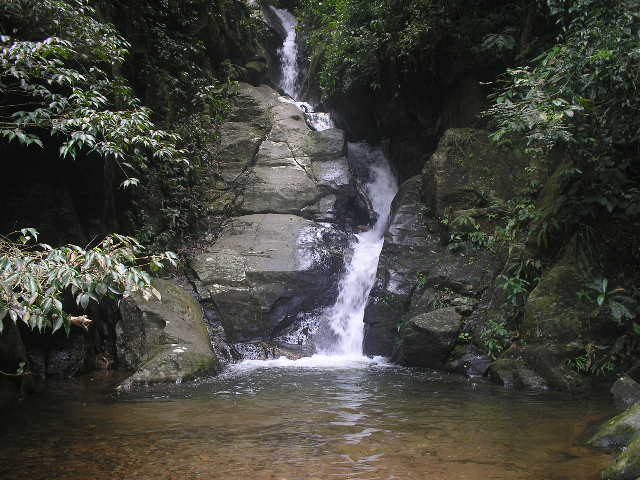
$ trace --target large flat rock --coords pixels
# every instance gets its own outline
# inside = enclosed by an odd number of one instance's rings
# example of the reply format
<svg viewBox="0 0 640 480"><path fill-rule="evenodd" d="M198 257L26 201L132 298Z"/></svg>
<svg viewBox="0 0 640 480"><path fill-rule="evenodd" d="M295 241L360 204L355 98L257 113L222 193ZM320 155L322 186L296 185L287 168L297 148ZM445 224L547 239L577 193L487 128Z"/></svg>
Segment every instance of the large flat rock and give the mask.
<svg viewBox="0 0 640 480"><path fill-rule="evenodd" d="M309 311L334 302L339 277L343 267L343 255L348 242L348 235L332 227L319 224L294 215L278 214L256 214L233 218L223 230L217 242L204 252L190 259L190 265L197 277L196 286L203 300L214 305L226 332L232 341L248 341L271 338L279 330L287 326L299 312Z"/></svg>

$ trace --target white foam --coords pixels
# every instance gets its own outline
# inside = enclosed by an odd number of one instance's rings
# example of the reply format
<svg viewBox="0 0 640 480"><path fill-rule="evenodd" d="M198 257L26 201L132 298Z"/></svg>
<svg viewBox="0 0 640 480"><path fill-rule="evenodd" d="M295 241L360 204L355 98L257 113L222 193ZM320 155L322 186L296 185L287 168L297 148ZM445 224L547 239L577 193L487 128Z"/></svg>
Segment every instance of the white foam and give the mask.
<svg viewBox="0 0 640 480"><path fill-rule="evenodd" d="M360 354L346 355L335 355L317 354L312 356L293 360L281 357L277 359L265 360L246 360L229 366L229 371L243 372L266 368L287 368L310 369L358 369L373 366L379 366L384 367L392 365L383 357L374 357L370 358Z"/></svg>

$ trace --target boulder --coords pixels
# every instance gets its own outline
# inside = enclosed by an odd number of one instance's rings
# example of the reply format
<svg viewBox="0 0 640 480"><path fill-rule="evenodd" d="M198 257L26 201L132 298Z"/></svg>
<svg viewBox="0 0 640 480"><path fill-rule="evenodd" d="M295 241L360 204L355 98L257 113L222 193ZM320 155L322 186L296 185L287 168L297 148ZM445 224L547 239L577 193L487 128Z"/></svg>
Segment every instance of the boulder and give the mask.
<svg viewBox="0 0 640 480"><path fill-rule="evenodd" d="M233 218L223 229L217 241L204 252L191 258L189 264L195 275L196 288L202 300L215 306L217 314L231 342L247 342L271 338L294 321L299 312L309 311L334 303L337 293L337 286L343 267L343 254L349 242L349 235L331 226L321 225L294 215L272 214L258 214Z"/></svg>
<svg viewBox="0 0 640 480"><path fill-rule="evenodd" d="M161 302L155 299L147 301L139 297L131 297L124 300L120 307L121 318L116 327L116 343L119 366L136 372L122 384L126 385L166 382L178 382L217 372L219 368L218 360L212 349L204 320L202 309L190 293L175 282L158 279L153 282L163 298Z"/></svg>
<svg viewBox="0 0 640 480"><path fill-rule="evenodd" d="M602 475L603 480L634 480L640 477L640 404L637 404L605 423L589 441L589 445L596 447L619 448L623 449L618 455L612 465L603 470Z"/></svg>
<svg viewBox="0 0 640 480"><path fill-rule="evenodd" d="M454 253L441 243L439 221L432 216L430 208L421 201L422 179L416 175L404 183L393 201L389 225L387 230L374 285L365 312L365 329L364 350L369 355L390 355L394 347L397 327L407 315L413 315L445 306L452 306L454 299L459 298L459 311L468 316L477 306L477 299L490 285L500 264L499 259L487 249L476 249L465 244L459 252ZM428 296L421 300L422 295Z"/></svg>
<svg viewBox="0 0 640 480"><path fill-rule="evenodd" d="M549 388L543 378L538 375L533 371L520 359L502 358L492 363L489 369L489 377L495 382L502 385L506 388L511 389L522 389L545 390Z"/></svg>
<svg viewBox="0 0 640 480"><path fill-rule="evenodd" d="M414 317L402 325L399 331L399 343L393 359L402 364L425 367L441 368L454 345L462 324L462 317L453 306L422 314Z"/></svg>
<svg viewBox="0 0 640 480"><path fill-rule="evenodd" d="M517 155L517 148L507 149L498 146L490 141L487 131L467 128L451 128L444 132L433 155L426 163L422 174L425 187L423 199L436 216L444 216L449 211L453 211L487 206L492 199L509 200L526 181L524 169L527 165L525 155Z"/></svg>
<svg viewBox="0 0 640 480"><path fill-rule="evenodd" d="M565 343L567 344L549 343L542 343L527 345L521 349L521 354L527 365L531 369L538 375L553 389L563 391L574 393L585 391L589 386L588 379L571 368L567 364L568 360L574 359L584 351L583 345L578 342Z"/></svg>
<svg viewBox="0 0 640 480"><path fill-rule="evenodd" d="M525 315L521 326L522 332L528 340L536 342L540 341L565 342L573 341L581 338L583 321L592 313L580 304L577 293L584 286L574 265L562 264L557 264L545 273L534 290L530 293L525 308Z"/></svg>
<svg viewBox="0 0 640 480"><path fill-rule="evenodd" d="M611 388L611 392L615 398L616 404L624 408L628 408L637 403L640 402L640 384L629 376L624 376L616 381Z"/></svg>

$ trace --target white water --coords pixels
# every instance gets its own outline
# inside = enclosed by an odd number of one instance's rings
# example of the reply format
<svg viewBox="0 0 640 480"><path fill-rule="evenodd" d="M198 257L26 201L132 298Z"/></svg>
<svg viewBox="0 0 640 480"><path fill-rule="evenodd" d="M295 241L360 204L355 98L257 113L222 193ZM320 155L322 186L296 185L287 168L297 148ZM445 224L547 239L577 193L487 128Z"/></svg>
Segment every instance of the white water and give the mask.
<svg viewBox="0 0 640 480"><path fill-rule="evenodd" d="M375 279L380 254L388 221L392 201L398 189L397 183L381 150L365 144L349 144L349 156L365 160L369 163L372 181L364 186L377 216L376 222L371 229L357 235L357 241L344 278L340 281L338 298L330 313L330 325L337 338L337 343L328 349L328 353L340 355L362 355L362 347L364 327L363 319L367 300Z"/></svg>
<svg viewBox="0 0 640 480"><path fill-rule="evenodd" d="M282 68L282 73L279 85L287 95L294 99L298 99L298 80L299 76L298 67L298 50L296 34L297 19L287 10L271 7L273 11L279 19L287 34L283 45L278 51Z"/></svg>
<svg viewBox="0 0 640 480"><path fill-rule="evenodd" d="M277 359L265 360L244 360L237 364L230 365L228 369L228 374L242 373L264 368L290 368L313 369L348 369L368 367L372 366L379 367L389 367L393 365L389 363L382 357L378 357L368 358L360 353L352 355L316 354L312 356L293 360L282 357Z"/></svg>
<svg viewBox="0 0 640 480"><path fill-rule="evenodd" d="M398 189L397 183L386 159L380 149L362 144L349 144L348 155L352 160L369 166L371 178L365 188L377 217L375 224L367 231L358 234L352 255L345 269L345 275L340 283L337 301L327 312L328 323L336 339L335 343L318 354L296 360L290 360L283 357L272 360L245 360L231 367L235 371L247 371L259 368L284 367L307 368L360 368L372 365L384 366L388 365L382 357L367 358L362 353L364 326L363 319L368 296L375 280L377 268L392 201ZM296 101L298 92L298 76L296 34L295 27L298 21L289 12L272 7L287 32L285 43L279 51L283 71L280 86L291 99L281 97L282 101L293 103L304 113L312 128L319 131L335 127L328 113L315 112L309 103Z"/></svg>
<svg viewBox="0 0 640 480"><path fill-rule="evenodd" d="M279 85L282 90L292 99L294 104L304 113L310 127L317 131L323 131L335 127L328 113L320 112L316 112L314 107L308 103L296 101L300 96L299 85L298 51L296 27L298 23L296 18L287 10L270 7L281 22L282 26L286 32L286 37L283 45L278 51L281 66L282 70Z"/></svg>

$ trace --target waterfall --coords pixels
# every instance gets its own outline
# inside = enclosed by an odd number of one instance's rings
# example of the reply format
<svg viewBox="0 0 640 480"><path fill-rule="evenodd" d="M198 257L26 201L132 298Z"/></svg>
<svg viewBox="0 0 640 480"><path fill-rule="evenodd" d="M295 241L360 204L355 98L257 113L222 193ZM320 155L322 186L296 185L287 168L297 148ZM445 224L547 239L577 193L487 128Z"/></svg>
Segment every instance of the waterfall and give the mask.
<svg viewBox="0 0 640 480"><path fill-rule="evenodd" d="M397 183L386 159L379 148L375 148L363 143L358 144L349 144L348 153L350 159L369 165L371 180L365 185L366 191L377 217L375 224L367 231L358 234L353 253L346 267L346 273L339 285L339 294L335 305L330 309L329 324L336 337L336 343L327 350L327 354L348 355L361 355L364 325L363 318L368 296L375 280L377 268L387 226L392 201L398 189Z"/></svg>
<svg viewBox="0 0 640 480"><path fill-rule="evenodd" d="M318 131L334 128L334 125L328 113L322 112L316 112L314 107L310 104L305 102L297 101L300 95L299 86L298 51L296 27L298 23L296 18L292 14L286 10L273 7L270 7L277 17L286 33L286 37L282 47L278 49L278 53L281 66L281 73L279 86L287 95L293 99L293 103L304 113L308 123L311 128Z"/></svg>
<svg viewBox="0 0 640 480"><path fill-rule="evenodd" d="M298 52L296 28L298 22L296 18L287 10L271 7L273 11L277 16L286 32L286 37L283 46L278 51L282 69L280 83L279 85L285 93L294 99L298 99L298 79L299 75L298 68Z"/></svg>
<svg viewBox="0 0 640 480"><path fill-rule="evenodd" d="M369 174L368 181L364 186L376 216L375 223L371 228L356 235L352 256L346 262L344 276L339 284L337 300L333 306L327 309L325 319L333 334L333 343L318 354L311 357L295 360L280 359L267 361L244 360L238 368L261 368L273 366L337 367L376 362L363 356L362 349L364 330L364 313L370 291L375 281L379 258L382 248L392 201L398 189L397 182L381 149L373 147L365 143L349 143L347 155L351 162L366 167ZM281 97L281 100L295 104L305 115L312 128L319 131L334 127L329 115L321 112L315 112L312 106L305 102L298 101L297 94L298 77L296 31L297 19L287 11L271 7L280 20L287 33L285 43L279 51L282 68L280 88L291 98Z"/></svg>

